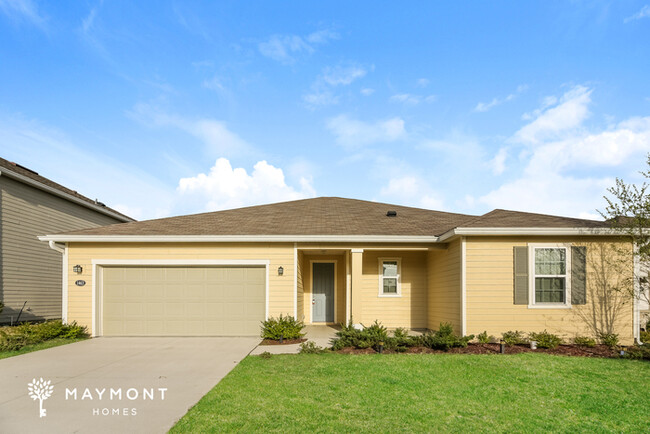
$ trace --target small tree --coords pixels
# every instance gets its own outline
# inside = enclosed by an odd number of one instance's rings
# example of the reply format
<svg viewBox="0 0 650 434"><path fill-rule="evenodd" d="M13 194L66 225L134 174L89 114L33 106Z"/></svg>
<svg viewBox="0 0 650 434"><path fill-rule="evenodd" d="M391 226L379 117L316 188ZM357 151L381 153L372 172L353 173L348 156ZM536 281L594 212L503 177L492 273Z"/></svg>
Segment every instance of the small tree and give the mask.
<svg viewBox="0 0 650 434"><path fill-rule="evenodd" d="M629 259L632 253L628 243L627 250L615 243L592 242L586 244L587 250L587 267L588 271L586 293L586 309L572 309L573 313L587 326L593 336L611 335L616 333L617 324L620 324L621 315L625 314L626 307L632 302L632 290L633 280L629 277L631 273L631 265Z"/></svg>
<svg viewBox="0 0 650 434"><path fill-rule="evenodd" d="M604 211L598 211L611 225L613 229L617 229L627 239L633 241L635 248L635 253L641 269L647 272L650 265L650 185L644 181L642 185L628 184L617 177L615 185L607 190L613 197L604 197L607 203ZM647 278L637 275L634 283L631 287L632 295L638 299L650 301L649 283ZM650 179L650 152L647 156L648 170L640 172L644 178Z"/></svg>

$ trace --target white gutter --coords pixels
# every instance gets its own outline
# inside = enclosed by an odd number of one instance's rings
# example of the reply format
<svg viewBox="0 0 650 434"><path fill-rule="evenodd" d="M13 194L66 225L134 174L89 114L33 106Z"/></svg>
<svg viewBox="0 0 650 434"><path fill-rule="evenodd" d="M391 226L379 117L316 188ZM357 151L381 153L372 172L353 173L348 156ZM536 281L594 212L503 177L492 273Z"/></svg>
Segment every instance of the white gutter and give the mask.
<svg viewBox="0 0 650 434"><path fill-rule="evenodd" d="M303 242L343 242L392 243L435 243L439 241L438 237L434 236L364 235L147 235L47 235L38 237L40 241L71 242L135 242L154 243L177 242Z"/></svg>
<svg viewBox="0 0 650 434"><path fill-rule="evenodd" d="M49 243L48 242L50 248L60 253L64 254L65 252L65 247L59 247L56 243L56 242L51 240ZM42 239L41 241L43 241Z"/></svg>
<svg viewBox="0 0 650 434"><path fill-rule="evenodd" d="M68 286L67 288L68 280L68 252L65 246L61 247L53 241L49 241L49 247L53 250L57 251L63 255L62 260L62 320L64 324L67 324L68 308Z"/></svg>
<svg viewBox="0 0 650 434"><path fill-rule="evenodd" d="M457 236L515 236L520 235L533 236L537 235L544 236L562 236L579 235L583 236L594 235L626 235L620 230L608 228L544 228L534 227L512 228L461 228L463 227L450 230L439 237L438 241L443 242L448 240Z"/></svg>
<svg viewBox="0 0 650 434"><path fill-rule="evenodd" d="M37 188L85 207L109 216L124 222L133 222L135 220L125 216L118 214L103 207L86 201L52 187L48 186L30 178L16 173L3 168L0 172L0 176L4 175Z"/></svg>

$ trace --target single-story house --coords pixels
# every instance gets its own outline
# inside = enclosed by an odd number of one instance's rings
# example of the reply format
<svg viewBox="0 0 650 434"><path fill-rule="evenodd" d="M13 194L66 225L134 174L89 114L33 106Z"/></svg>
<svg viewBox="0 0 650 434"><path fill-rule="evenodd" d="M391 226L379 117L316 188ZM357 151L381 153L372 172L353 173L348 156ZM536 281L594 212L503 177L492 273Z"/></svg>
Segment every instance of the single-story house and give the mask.
<svg viewBox="0 0 650 434"><path fill-rule="evenodd" d="M96 227L109 224L134 221L130 217L50 180L19 164L0 158L0 301L4 306L0 315L0 324L27 321L62 318L62 294L61 287L63 256L37 240L38 235Z"/></svg>
<svg viewBox="0 0 650 434"><path fill-rule="evenodd" d="M639 317L635 300L618 300L616 315L605 324L589 324L604 307L600 290L623 285L635 274L632 244L616 235L605 222L496 209L480 217L335 197L323 197L230 210L120 224L39 237L65 251L64 260L68 278L63 287L66 319L89 327L93 336L155 336L258 335L262 319L289 314L309 324L351 323L368 325L377 320L389 327L407 327L413 329L437 329L440 323L449 322L460 335L475 334L485 331L496 336L507 330L538 331L547 330L567 337L595 334L598 327L612 327L624 343L631 343L638 333Z"/></svg>

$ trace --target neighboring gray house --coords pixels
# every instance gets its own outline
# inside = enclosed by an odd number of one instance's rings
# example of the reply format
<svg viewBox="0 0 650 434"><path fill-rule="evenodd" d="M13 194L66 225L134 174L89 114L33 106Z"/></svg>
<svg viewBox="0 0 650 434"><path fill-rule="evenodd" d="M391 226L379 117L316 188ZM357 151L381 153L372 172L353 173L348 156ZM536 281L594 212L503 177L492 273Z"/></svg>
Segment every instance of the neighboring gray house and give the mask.
<svg viewBox="0 0 650 434"><path fill-rule="evenodd" d="M38 235L68 231L133 221L133 219L54 182L18 164L0 158L0 301L5 305L0 317L0 324L16 322L21 309L20 322L62 318L62 255L37 239Z"/></svg>

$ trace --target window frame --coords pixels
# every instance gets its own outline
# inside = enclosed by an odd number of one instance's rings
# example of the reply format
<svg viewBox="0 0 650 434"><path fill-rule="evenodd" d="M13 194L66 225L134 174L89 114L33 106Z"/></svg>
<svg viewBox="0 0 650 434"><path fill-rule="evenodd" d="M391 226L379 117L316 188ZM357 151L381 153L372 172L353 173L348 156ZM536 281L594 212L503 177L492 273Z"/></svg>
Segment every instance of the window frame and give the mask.
<svg viewBox="0 0 650 434"><path fill-rule="evenodd" d="M379 283L378 288L378 297L395 298L402 297L401 286L401 258L389 257L384 258L378 258L378 279ZM383 266L384 262L397 262L397 273L396 277L385 277L383 273ZM396 278L397 282L396 293L383 293L384 285L384 278Z"/></svg>
<svg viewBox="0 0 650 434"><path fill-rule="evenodd" d="M528 245L529 257L528 272L529 270L529 301L528 308L535 309L571 309L571 244L567 243L536 243ZM555 277L563 275L536 275L535 270L535 253L537 249L547 249L550 248L565 249L565 269L565 295L564 302L536 302L535 277Z"/></svg>

